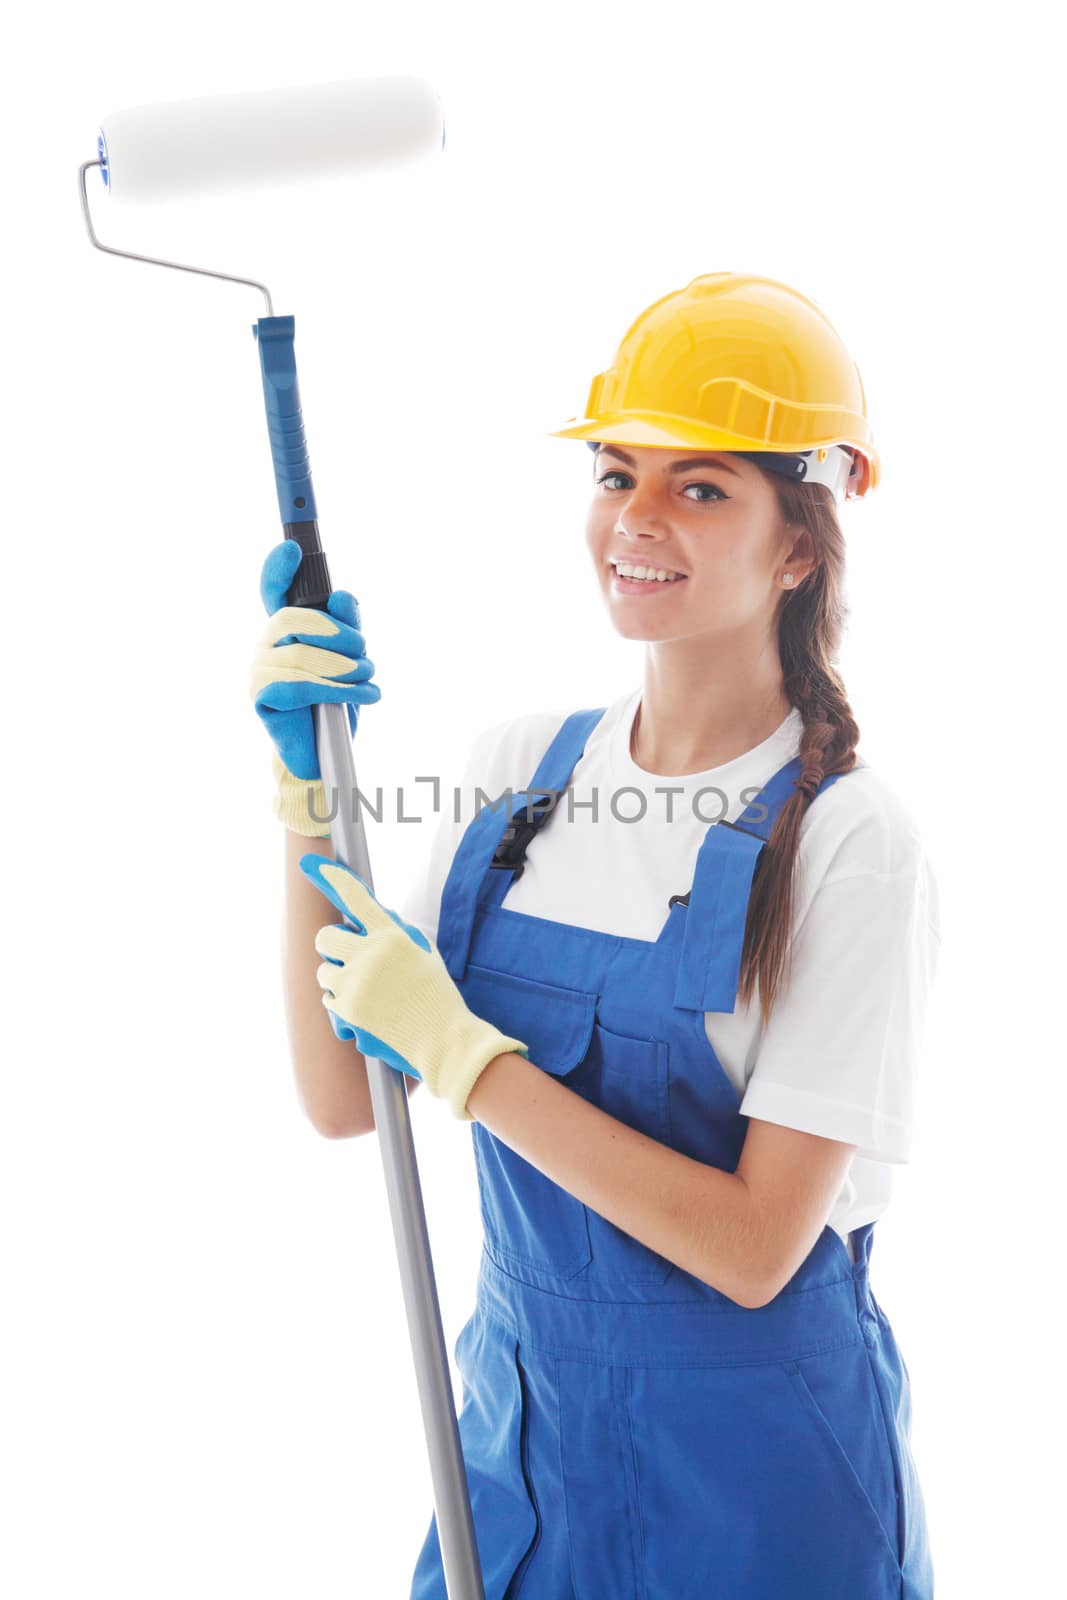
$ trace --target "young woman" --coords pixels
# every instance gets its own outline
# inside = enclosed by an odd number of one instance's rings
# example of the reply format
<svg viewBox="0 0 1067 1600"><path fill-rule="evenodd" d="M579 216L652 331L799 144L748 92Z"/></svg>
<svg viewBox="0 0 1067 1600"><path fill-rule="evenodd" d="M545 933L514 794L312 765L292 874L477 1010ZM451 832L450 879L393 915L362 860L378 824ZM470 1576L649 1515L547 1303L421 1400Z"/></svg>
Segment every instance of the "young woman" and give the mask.
<svg viewBox="0 0 1067 1600"><path fill-rule="evenodd" d="M428 867L401 919L330 858L308 706L318 698L376 700L354 599L338 592L326 614L281 609L295 554L283 545L269 558L262 591L271 616L252 686L277 748L278 813L289 825L287 990L294 1057L308 1115L326 1135L373 1128L362 1050L386 1060L471 1123L485 1235L476 1306L455 1347L465 1392L460 1424L487 1600L705 1600L927 1599L933 1584L923 1502L911 1450L909 1376L868 1277L874 1225L888 1203L892 1164L908 1160L914 1071L938 942L936 884L911 815L856 749L860 733L834 665L844 617L841 504L874 488L880 475L858 373L834 330L811 301L775 281L726 273L703 276L642 312L591 389L586 415L558 431L594 448L587 544L612 626L645 646L643 684L606 708L528 715L489 729L473 744L457 824L445 810ZM435 1519L414 1571L413 1600L445 1600ZM320 889L345 920L323 928Z"/></svg>

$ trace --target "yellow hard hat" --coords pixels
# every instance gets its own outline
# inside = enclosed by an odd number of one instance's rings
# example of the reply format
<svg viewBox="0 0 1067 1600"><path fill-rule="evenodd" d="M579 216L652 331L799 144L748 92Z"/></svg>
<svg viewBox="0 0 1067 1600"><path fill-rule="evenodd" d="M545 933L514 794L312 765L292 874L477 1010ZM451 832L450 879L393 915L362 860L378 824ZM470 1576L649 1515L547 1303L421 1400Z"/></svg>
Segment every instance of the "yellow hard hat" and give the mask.
<svg viewBox="0 0 1067 1600"><path fill-rule="evenodd" d="M626 332L610 367L593 379L584 416L572 418L550 436L654 447L691 447L742 454L798 481L828 483L839 498L860 498L879 484L881 465L873 444L861 378L842 341L821 310L796 290L769 278L720 271L697 277L684 289L667 294L643 311Z"/></svg>

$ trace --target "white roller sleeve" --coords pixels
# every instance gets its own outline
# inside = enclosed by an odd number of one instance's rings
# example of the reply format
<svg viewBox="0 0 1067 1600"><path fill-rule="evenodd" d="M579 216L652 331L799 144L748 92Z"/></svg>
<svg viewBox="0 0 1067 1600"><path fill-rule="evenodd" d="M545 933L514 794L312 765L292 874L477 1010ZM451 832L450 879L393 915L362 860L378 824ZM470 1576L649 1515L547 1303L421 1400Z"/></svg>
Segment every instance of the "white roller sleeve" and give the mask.
<svg viewBox="0 0 1067 1600"><path fill-rule="evenodd" d="M436 92L427 81L414 76L393 75L132 107L108 117L101 128L108 166L110 192L116 201L150 201L189 193L288 181L320 174L368 171L438 152L443 142L443 112Z"/></svg>

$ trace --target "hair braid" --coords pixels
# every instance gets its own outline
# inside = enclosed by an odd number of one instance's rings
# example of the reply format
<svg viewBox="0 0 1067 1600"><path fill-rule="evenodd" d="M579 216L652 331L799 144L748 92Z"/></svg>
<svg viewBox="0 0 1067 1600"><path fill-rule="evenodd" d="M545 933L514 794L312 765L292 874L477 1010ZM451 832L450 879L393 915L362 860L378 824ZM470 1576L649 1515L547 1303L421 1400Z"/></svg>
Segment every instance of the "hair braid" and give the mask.
<svg viewBox="0 0 1067 1600"><path fill-rule="evenodd" d="M739 998L747 1005L758 987L762 1020L767 1022L773 1002L787 975L787 958L791 958L796 869L801 823L824 778L854 769L859 732L841 679L834 667L848 610L843 599L845 543L831 492L823 486L793 483L775 474L765 474L773 485L786 523L809 533L818 564L797 588L783 596L779 614L779 646L785 693L804 719L798 753L802 769L793 793L783 807L758 861L749 902L739 981Z"/></svg>

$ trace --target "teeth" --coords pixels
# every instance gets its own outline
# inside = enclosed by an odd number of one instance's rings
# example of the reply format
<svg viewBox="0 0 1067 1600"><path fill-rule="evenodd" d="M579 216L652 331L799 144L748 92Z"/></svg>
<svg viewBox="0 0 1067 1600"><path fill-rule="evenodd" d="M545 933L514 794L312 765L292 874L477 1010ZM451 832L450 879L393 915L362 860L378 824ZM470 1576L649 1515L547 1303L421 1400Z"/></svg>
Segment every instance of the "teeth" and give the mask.
<svg viewBox="0 0 1067 1600"><path fill-rule="evenodd" d="M664 570L621 562L616 562L615 567L618 575L648 581L670 582L682 575Z"/></svg>

